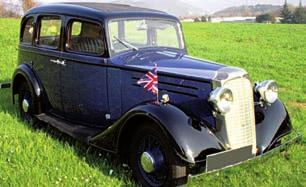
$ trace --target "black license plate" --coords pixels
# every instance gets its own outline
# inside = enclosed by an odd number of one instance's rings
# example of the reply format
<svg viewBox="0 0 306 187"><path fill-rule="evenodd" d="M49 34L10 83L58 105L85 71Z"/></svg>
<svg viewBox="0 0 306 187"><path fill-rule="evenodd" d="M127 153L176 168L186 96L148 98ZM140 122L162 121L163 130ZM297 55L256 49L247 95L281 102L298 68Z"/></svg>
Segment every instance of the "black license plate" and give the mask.
<svg viewBox="0 0 306 187"><path fill-rule="evenodd" d="M222 169L226 167L230 167L238 164L244 161L251 159L255 157L256 156L252 154L252 145L244 147L238 149L230 150L214 154L210 155L207 156L206 165L206 172L211 172L217 170Z"/></svg>

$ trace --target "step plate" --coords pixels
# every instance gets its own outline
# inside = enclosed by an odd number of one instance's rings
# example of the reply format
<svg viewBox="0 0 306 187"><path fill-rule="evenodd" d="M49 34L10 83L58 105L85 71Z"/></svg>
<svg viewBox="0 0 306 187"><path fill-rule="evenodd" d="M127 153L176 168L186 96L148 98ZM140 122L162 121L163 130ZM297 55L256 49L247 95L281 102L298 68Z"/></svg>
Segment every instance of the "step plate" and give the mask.
<svg viewBox="0 0 306 187"><path fill-rule="evenodd" d="M87 144L89 144L89 140L94 136L103 131L101 130L103 129L84 126L78 125L69 123L63 120L57 118L53 116L46 114L42 113L44 114L37 115L37 118L42 121L56 128L60 131L69 135L78 140L83 142Z"/></svg>

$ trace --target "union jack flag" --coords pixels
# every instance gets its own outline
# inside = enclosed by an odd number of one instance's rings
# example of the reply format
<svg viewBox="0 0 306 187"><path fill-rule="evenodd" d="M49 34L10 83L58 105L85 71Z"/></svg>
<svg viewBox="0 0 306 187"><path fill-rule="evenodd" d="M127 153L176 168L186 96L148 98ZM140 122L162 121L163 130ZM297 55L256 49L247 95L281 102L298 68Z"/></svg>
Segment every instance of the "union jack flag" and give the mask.
<svg viewBox="0 0 306 187"><path fill-rule="evenodd" d="M142 86L148 91L152 92L152 93L157 95L158 93L158 80L157 69L157 65L155 65L155 67L150 71L143 76L137 83L138 84Z"/></svg>

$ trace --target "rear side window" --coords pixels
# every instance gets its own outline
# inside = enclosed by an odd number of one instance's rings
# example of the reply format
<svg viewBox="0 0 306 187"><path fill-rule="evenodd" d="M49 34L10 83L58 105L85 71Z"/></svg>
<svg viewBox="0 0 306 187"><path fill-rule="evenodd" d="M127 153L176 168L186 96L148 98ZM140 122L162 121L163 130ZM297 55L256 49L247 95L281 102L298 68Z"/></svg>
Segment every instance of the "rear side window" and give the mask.
<svg viewBox="0 0 306 187"><path fill-rule="evenodd" d="M103 38L102 29L100 25L98 24L82 21L72 21L69 25L69 29L68 38L66 44L66 50L73 52L83 53L97 55L103 55L105 51L105 46Z"/></svg>
<svg viewBox="0 0 306 187"><path fill-rule="evenodd" d="M61 29L61 19L58 17L42 17L40 21L40 27L39 38L38 42L39 44L40 45L48 47L56 48L59 46Z"/></svg>
<svg viewBox="0 0 306 187"><path fill-rule="evenodd" d="M34 20L33 18L29 18L24 25L23 29L22 30L23 33L22 34L21 42L29 44L33 43L32 42L33 35L34 29Z"/></svg>

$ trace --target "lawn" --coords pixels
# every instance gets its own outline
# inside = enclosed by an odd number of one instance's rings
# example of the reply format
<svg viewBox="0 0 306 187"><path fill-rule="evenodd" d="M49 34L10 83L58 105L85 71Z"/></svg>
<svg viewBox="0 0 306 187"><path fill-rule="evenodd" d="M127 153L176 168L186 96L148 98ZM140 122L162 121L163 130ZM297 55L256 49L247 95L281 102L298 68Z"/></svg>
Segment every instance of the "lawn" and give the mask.
<svg viewBox="0 0 306 187"><path fill-rule="evenodd" d="M111 186L134 185L130 176L130 172L122 168L114 156L91 149L49 128L38 128L30 127L19 120L17 110L11 103L10 90L0 90L0 186ZM280 96L287 106L295 128L306 137L306 25L277 25L255 24L220 24L184 23L185 37L190 55L220 62L229 65L242 67L248 71L253 81L269 79L277 80L280 87ZM187 186L306 186L306 142L304 137L302 143L291 147L287 151L269 158L255 160L233 168L191 179ZM16 64L19 33L19 20L13 19L0 19L0 82L10 80Z"/></svg>

